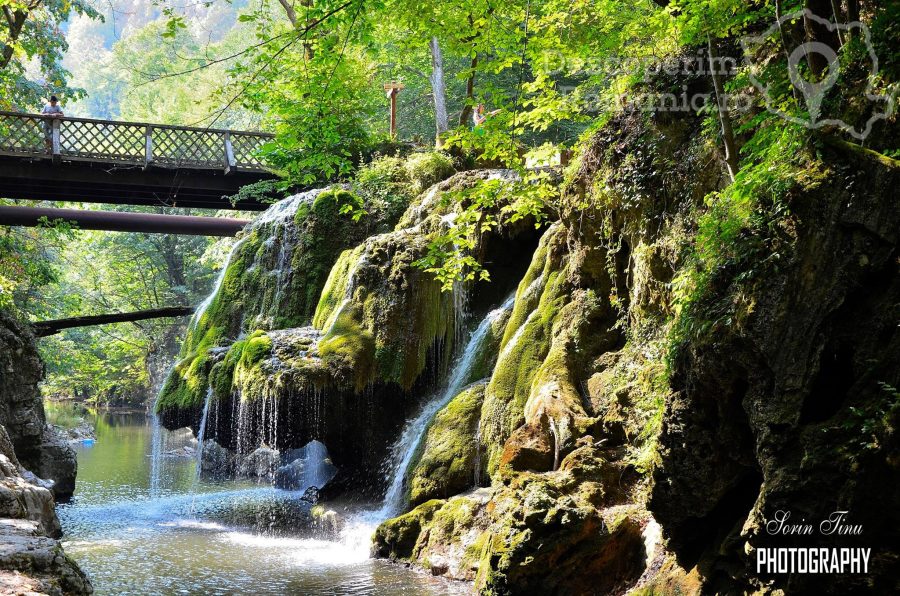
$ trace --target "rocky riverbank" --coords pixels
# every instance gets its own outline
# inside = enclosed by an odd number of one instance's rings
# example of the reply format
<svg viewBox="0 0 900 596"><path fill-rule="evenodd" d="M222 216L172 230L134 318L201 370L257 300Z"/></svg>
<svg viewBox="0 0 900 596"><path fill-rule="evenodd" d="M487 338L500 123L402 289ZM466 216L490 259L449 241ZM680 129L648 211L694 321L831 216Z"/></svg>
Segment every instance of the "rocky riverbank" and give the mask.
<svg viewBox="0 0 900 596"><path fill-rule="evenodd" d="M76 467L75 454L64 439L46 424L43 406L37 385L43 375L43 366L37 354L34 337L27 328L0 310L0 594L21 594L79 595L93 593L91 583L73 560L66 556L58 540L63 533L56 515L54 498L68 498L74 490Z"/></svg>

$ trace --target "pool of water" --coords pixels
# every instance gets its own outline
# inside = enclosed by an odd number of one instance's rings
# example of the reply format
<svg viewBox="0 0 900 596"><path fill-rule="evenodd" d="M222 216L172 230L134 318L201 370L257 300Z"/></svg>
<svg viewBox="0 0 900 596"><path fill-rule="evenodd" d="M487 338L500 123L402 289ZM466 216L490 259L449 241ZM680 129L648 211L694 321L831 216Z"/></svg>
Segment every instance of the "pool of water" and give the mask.
<svg viewBox="0 0 900 596"><path fill-rule="evenodd" d="M131 595L168 594L399 594L420 595L469 593L468 586L367 557L375 522L363 513L344 512L352 521L337 540L320 539L290 527L293 519L303 519L307 506L297 493L246 482L197 480L195 459L172 456L159 458L155 483L151 481L153 432L163 432L166 452L191 444L193 438L187 429L172 433L154 428L150 419L141 413L99 413L90 415L96 425L96 442L76 446L79 466L75 496L70 503L58 505L66 550L90 576L97 594Z"/></svg>

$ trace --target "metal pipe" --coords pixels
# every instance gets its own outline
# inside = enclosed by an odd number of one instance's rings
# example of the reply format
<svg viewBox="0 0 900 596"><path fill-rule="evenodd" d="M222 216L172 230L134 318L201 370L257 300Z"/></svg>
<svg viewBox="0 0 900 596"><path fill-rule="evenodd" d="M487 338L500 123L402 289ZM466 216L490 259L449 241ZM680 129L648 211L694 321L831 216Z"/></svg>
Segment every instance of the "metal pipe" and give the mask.
<svg viewBox="0 0 900 596"><path fill-rule="evenodd" d="M239 219L129 212L98 211L57 208L43 208L8 206L0 206L0 226L13 226L35 227L60 219L77 224L80 229L125 232L162 233L175 234L214 236L234 236L251 221Z"/></svg>

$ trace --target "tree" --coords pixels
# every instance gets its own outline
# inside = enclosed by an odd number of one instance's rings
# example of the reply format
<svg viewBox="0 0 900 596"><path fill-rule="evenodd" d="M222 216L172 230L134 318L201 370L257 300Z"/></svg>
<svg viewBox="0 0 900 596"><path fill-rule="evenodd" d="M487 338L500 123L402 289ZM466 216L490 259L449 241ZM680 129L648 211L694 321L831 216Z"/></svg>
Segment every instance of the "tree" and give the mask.
<svg viewBox="0 0 900 596"><path fill-rule="evenodd" d="M67 84L68 72L60 65L67 46L65 36L61 27L73 13L95 18L102 18L91 6L82 0L0 0L2 15L0 19L0 106L9 109L33 109L44 95L57 94L74 100L84 95L84 90L69 88ZM33 81L26 76L26 64L33 59L37 59L41 80Z"/></svg>

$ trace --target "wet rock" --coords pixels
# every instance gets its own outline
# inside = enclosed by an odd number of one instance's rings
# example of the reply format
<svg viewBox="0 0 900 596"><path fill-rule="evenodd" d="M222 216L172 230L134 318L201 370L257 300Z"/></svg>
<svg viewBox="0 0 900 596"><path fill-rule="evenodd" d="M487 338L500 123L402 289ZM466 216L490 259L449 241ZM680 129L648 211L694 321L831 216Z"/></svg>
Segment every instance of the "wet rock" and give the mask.
<svg viewBox="0 0 900 596"><path fill-rule="evenodd" d="M53 494L45 482L20 467L14 455L12 460L5 452L11 453L11 443L4 428L0 425L0 594L67 594L76 595L92 593L91 584L75 563L66 556L56 538L61 535L61 527L55 511Z"/></svg>
<svg viewBox="0 0 900 596"><path fill-rule="evenodd" d="M201 458L201 470L205 473L215 476L223 476L233 473L235 466L235 455L212 439L206 439L203 443L203 448Z"/></svg>
<svg viewBox="0 0 900 596"><path fill-rule="evenodd" d="M259 447L245 457L238 463L237 470L238 475L251 478L272 480L280 461L280 455L278 451L267 447Z"/></svg>
<svg viewBox="0 0 900 596"><path fill-rule="evenodd" d="M332 480L338 471L331 461L326 446L318 441L312 441L302 448L290 450L282 456L282 461L288 461L287 465L282 465L275 471L274 482L276 487L289 490L306 490L310 488L321 489Z"/></svg>
<svg viewBox="0 0 900 596"><path fill-rule="evenodd" d="M373 555L380 558L405 559L412 557L413 550L423 529L423 525L431 520L435 512L443 506L444 502L437 499L433 499L422 504L408 513L382 523L377 529L373 541Z"/></svg>
<svg viewBox="0 0 900 596"><path fill-rule="evenodd" d="M173 457L192 458L196 456L196 450L194 447L187 445L178 448L169 450L165 452L165 456Z"/></svg>
<svg viewBox="0 0 900 596"><path fill-rule="evenodd" d="M422 455L414 464L409 482L410 488L410 504L414 506L434 498L447 498L474 486L480 446L472 440L477 431L484 392L485 383L481 382L468 387L455 397L436 415L427 432L422 447Z"/></svg>

